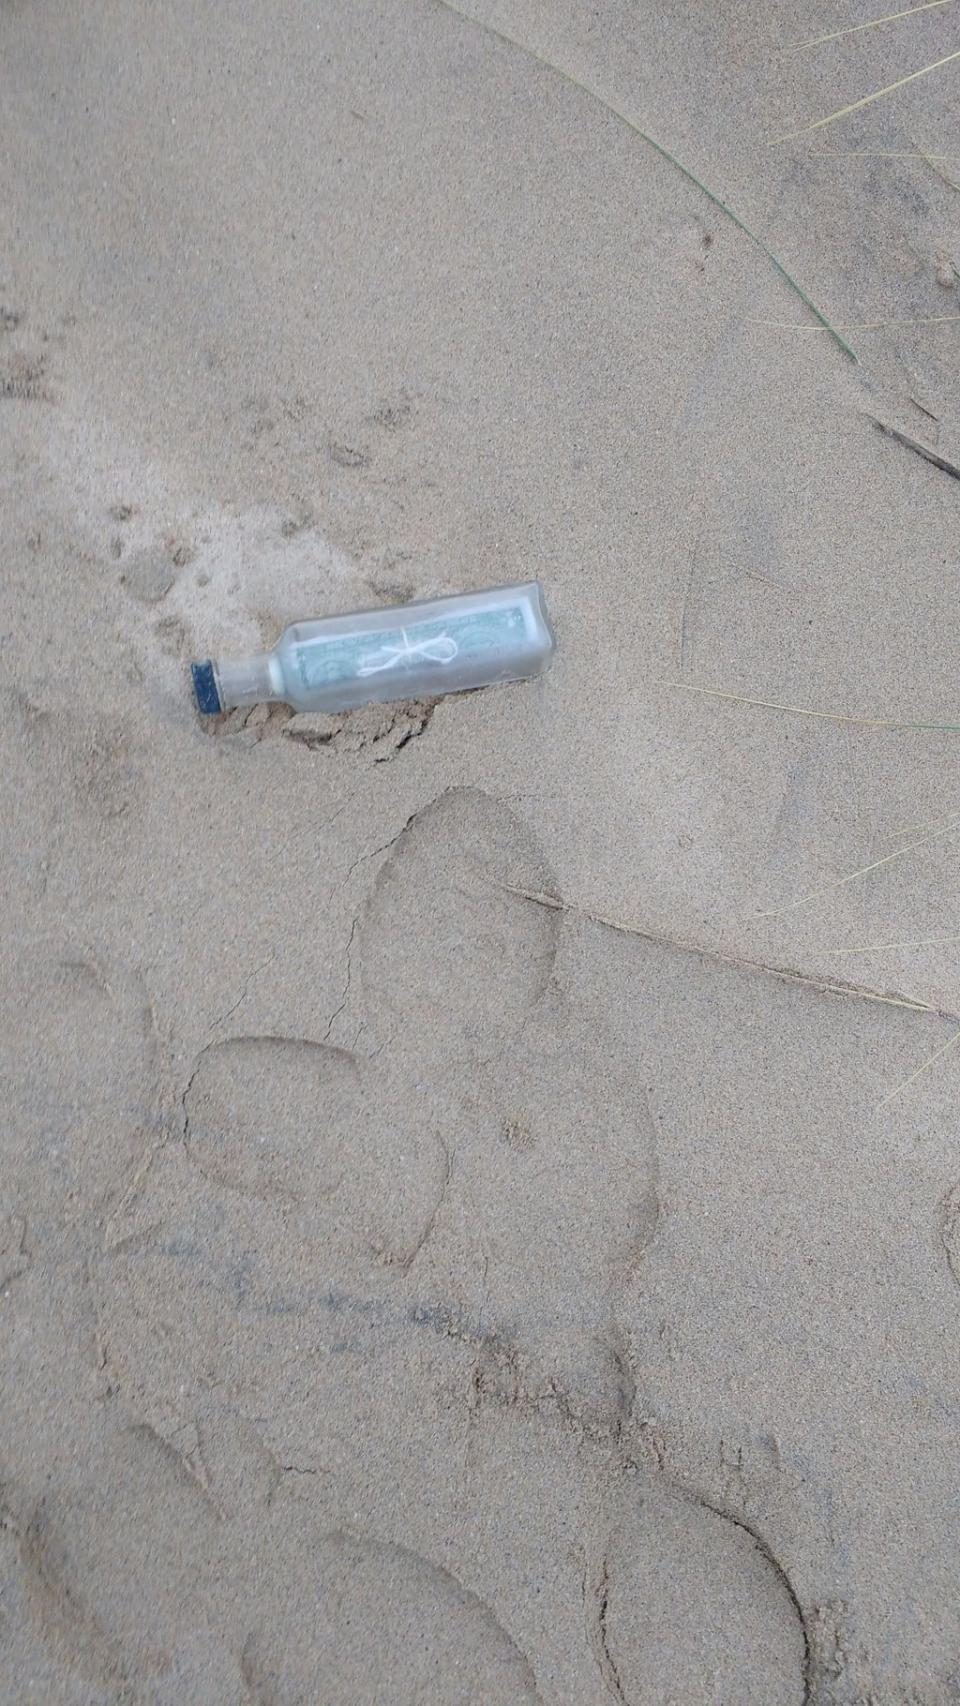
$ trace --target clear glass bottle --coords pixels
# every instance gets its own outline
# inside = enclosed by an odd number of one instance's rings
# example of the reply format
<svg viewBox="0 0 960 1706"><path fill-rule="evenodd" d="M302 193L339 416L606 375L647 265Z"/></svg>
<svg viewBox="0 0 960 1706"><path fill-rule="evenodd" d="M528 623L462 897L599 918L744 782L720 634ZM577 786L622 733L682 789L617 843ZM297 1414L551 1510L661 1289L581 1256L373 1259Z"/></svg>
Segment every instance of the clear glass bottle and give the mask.
<svg viewBox="0 0 960 1706"><path fill-rule="evenodd" d="M549 666L556 645L538 581L426 600L411 604L297 622L288 627L272 650L232 660L208 660L191 665L199 711L209 714L266 701L286 701L298 711L340 712L365 703L431 696L536 676Z"/></svg>

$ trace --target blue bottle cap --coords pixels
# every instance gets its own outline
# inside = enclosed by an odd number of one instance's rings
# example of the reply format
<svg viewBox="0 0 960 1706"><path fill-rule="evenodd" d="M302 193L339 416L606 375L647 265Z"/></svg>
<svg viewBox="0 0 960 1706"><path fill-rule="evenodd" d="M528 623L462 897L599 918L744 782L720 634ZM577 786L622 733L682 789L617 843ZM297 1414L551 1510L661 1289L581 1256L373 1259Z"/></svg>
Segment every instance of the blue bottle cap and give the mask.
<svg viewBox="0 0 960 1706"><path fill-rule="evenodd" d="M192 680L198 708L202 714L216 714L222 712L222 707L215 677L212 660L191 663Z"/></svg>

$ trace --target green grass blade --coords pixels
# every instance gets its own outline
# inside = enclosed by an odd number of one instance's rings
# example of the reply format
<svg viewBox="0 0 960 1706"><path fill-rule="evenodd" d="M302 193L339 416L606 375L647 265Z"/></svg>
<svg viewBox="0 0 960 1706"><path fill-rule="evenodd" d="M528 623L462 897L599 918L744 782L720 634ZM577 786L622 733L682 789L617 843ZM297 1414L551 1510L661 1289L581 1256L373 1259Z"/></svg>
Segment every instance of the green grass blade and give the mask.
<svg viewBox="0 0 960 1706"><path fill-rule="evenodd" d="M452 0L435 0L436 4L478 29L499 39L538 63L595 101L674 167L760 249L783 280L794 292L849 358L856 363L859 357L801 285L759 235L715 192L663 144L636 122L629 114L565 68L500 27L475 17Z"/></svg>

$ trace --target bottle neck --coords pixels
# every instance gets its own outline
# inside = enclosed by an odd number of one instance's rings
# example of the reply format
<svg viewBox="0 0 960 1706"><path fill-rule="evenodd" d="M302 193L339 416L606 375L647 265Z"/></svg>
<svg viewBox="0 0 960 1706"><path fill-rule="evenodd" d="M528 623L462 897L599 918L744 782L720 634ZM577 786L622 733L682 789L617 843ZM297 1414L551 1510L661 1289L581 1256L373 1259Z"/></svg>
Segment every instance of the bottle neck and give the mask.
<svg viewBox="0 0 960 1706"><path fill-rule="evenodd" d="M273 666L273 655L269 652L258 652L239 658L217 661L215 671L221 704L224 710L275 700L281 697L282 685L276 682Z"/></svg>

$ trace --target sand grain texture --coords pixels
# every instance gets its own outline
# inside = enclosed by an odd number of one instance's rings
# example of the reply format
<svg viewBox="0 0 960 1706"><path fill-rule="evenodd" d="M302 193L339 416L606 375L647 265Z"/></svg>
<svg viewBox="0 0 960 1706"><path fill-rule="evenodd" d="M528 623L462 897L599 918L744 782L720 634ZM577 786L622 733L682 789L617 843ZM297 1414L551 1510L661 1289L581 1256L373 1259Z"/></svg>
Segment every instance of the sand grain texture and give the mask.
<svg viewBox="0 0 960 1706"><path fill-rule="evenodd" d="M960 1700L960 1614L956 1599L960 1293L955 1105L960 1057L943 1047L959 1010L957 835L931 827L954 808L955 733L824 722L673 690L672 682L898 723L956 721L956 396L960 199L923 156L950 150L959 70L950 62L813 135L769 144L956 50L952 6L787 55L780 49L867 18L778 6L463 0L279 0L275 6L10 0L0 6L0 630L4 899L0 1061L0 1697L1 1706L507 1706L948 1706ZM271 643L290 619L540 574L560 649L541 682L321 719L260 707L201 724L189 704L187 661ZM616 114L627 113L729 204L838 325L860 357L850 364L756 245ZM917 1010L860 999L854 987L917 996ZM904 944L850 960L824 945Z"/></svg>

